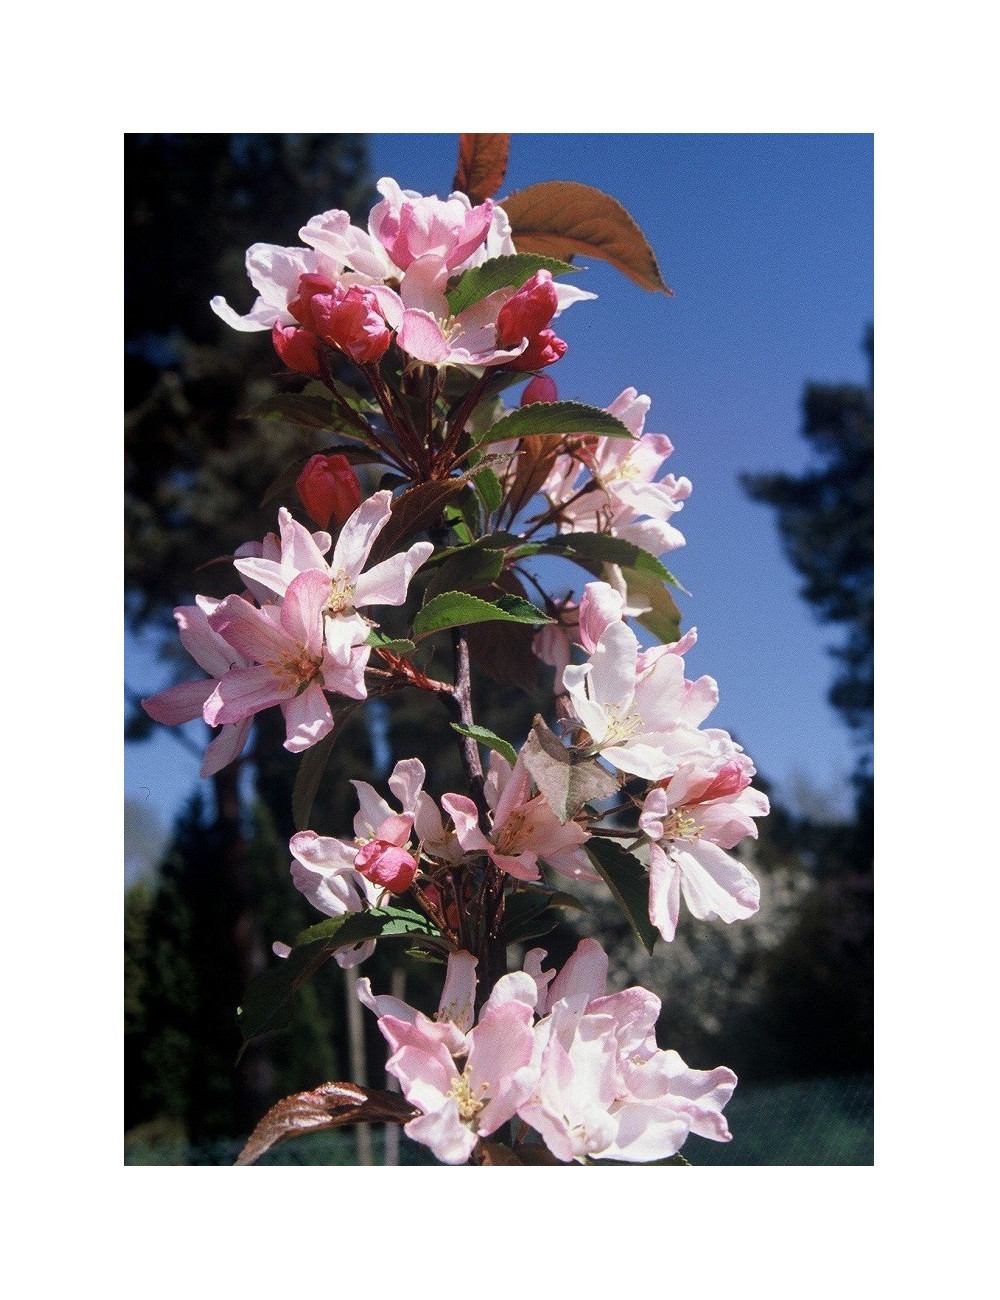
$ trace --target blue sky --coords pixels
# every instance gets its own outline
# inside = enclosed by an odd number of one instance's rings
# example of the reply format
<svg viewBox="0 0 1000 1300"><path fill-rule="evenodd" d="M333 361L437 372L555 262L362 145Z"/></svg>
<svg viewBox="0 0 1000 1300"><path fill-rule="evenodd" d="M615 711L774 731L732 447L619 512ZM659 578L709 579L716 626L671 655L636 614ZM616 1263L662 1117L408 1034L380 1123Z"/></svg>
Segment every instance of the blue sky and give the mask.
<svg viewBox="0 0 1000 1300"><path fill-rule="evenodd" d="M720 683L721 703L709 721L734 733L779 792L791 793L800 778L836 797L855 760L847 730L825 700L834 666L824 647L838 638L837 628L819 626L797 593L798 579L780 550L773 510L748 500L738 483L741 471L802 471L809 463L809 449L799 434L801 397L806 381L864 383L868 367L860 345L873 311L873 136L865 134L515 135L502 195L544 180L573 180L596 186L625 204L651 243L674 299L641 290L608 265L595 261L574 282L600 295L597 302L576 305L559 320L568 355L551 371L562 396L604 406L630 384L653 399L646 430L668 434L676 447L668 468L693 480L694 492L676 521L688 543L666 560L691 595L680 599L685 625L697 624L700 643L688 654L689 675L712 674ZM370 161L373 177L392 175L403 187L446 196L454 170L458 137L453 135L371 135ZM147 802L166 822L197 782L198 760L168 735L126 749L126 794ZM125 655L129 688L146 694L166 683L154 656L131 645Z"/></svg>

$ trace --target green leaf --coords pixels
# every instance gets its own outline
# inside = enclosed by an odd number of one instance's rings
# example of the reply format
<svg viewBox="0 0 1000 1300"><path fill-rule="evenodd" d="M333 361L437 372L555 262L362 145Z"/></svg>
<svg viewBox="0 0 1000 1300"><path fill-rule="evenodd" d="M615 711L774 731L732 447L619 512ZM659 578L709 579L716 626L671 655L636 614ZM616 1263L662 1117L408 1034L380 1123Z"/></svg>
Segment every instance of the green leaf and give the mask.
<svg viewBox="0 0 1000 1300"><path fill-rule="evenodd" d="M491 514L499 508L503 497L503 490L499 479L493 469L487 466L474 476L473 483L480 496L487 514Z"/></svg>
<svg viewBox="0 0 1000 1300"><path fill-rule="evenodd" d="M320 941L335 941L335 949L375 938L388 938L411 934L436 936L437 932L430 920L422 913L413 909L389 905L385 907L349 913L320 922L301 932L296 938L293 953L301 946Z"/></svg>
<svg viewBox="0 0 1000 1300"><path fill-rule="evenodd" d="M539 715L535 719L523 749L524 761L539 790L561 821L568 822L584 804L601 800L615 793L619 787L618 779L592 758L582 758L564 745Z"/></svg>
<svg viewBox="0 0 1000 1300"><path fill-rule="evenodd" d="M534 254L513 254L490 259L464 272L447 294L451 315L457 315L496 290L509 287L521 288L539 269L547 269L555 276L573 273L586 269L549 256Z"/></svg>
<svg viewBox="0 0 1000 1300"><path fill-rule="evenodd" d="M334 729L315 745L304 752L296 774L292 794L292 806L293 820L297 831L308 829L313 804L323 775L332 752L337 729L336 724Z"/></svg>
<svg viewBox="0 0 1000 1300"><path fill-rule="evenodd" d="M605 881L641 944L651 955L658 934L649 917L649 875L641 862L613 839L592 836L584 846L596 869Z"/></svg>
<svg viewBox="0 0 1000 1300"><path fill-rule="evenodd" d="M306 930L298 938L289 955L251 981L237 1014L244 1050L250 1040L262 1034L283 1028L290 1022L296 993L340 948L370 939L418 933L436 937L436 932L428 919L420 913L400 908L386 908L354 913L330 919Z"/></svg>
<svg viewBox="0 0 1000 1300"><path fill-rule="evenodd" d="M572 533L547 540L541 548L543 553L557 554L569 559L582 562L586 568L595 562L610 563L636 570L679 588L680 584L655 555L624 539L601 533Z"/></svg>
<svg viewBox="0 0 1000 1300"><path fill-rule="evenodd" d="M530 624L546 624L554 621L525 598L512 595L502 595L497 598L496 605L515 621Z"/></svg>
<svg viewBox="0 0 1000 1300"><path fill-rule="evenodd" d="M634 435L620 420L603 410L579 402L562 401L550 403L535 402L513 411L491 427L479 443L479 447L496 442L525 437L565 435L595 435L627 438L634 441Z"/></svg>
<svg viewBox="0 0 1000 1300"><path fill-rule="evenodd" d="M502 551L470 546L454 551L433 576L427 586L425 600L448 591L466 591L489 585L500 573L503 567L504 556Z"/></svg>
<svg viewBox="0 0 1000 1300"><path fill-rule="evenodd" d="M672 597L663 584L655 575L637 568L622 567L622 573L631 600L637 595L644 597L651 607L647 612L634 616L639 623L665 644L678 640L681 634L681 613Z"/></svg>
<svg viewBox="0 0 1000 1300"><path fill-rule="evenodd" d="M501 597L499 600L510 603L511 609L503 608L499 602L492 603L463 592L450 591L439 594L425 604L415 617L413 624L414 640L445 629L492 621L539 625L553 621L529 602L516 597Z"/></svg>
<svg viewBox="0 0 1000 1300"><path fill-rule="evenodd" d="M416 648L415 643L411 640L404 638L389 638L375 629L371 629L365 644L377 649L383 649L399 655L410 655Z"/></svg>
<svg viewBox="0 0 1000 1300"><path fill-rule="evenodd" d="M563 892L535 887L520 889L509 895L505 908L505 931L507 943L523 942L541 937L551 931L563 918L559 915L560 910L573 909L583 911L587 908L572 896Z"/></svg>
<svg viewBox="0 0 1000 1300"><path fill-rule="evenodd" d="M490 749L499 753L513 765L517 757L516 752L511 744L488 729L474 724L468 726L456 723L450 723L451 727L460 734L471 738Z"/></svg>

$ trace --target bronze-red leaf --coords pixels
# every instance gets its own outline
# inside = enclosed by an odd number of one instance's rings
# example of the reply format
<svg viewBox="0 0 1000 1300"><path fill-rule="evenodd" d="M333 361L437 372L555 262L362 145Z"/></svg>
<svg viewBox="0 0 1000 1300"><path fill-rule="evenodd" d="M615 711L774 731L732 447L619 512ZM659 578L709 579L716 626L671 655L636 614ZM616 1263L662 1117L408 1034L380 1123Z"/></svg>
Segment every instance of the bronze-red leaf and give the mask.
<svg viewBox="0 0 1000 1300"><path fill-rule="evenodd" d="M531 252L567 260L575 254L600 258L612 264L641 287L673 296L673 292L663 281L654 253L638 225L622 205L596 188L575 182L556 181L537 184L512 194L500 202L511 223L514 241L518 252Z"/></svg>
<svg viewBox="0 0 1000 1300"><path fill-rule="evenodd" d="M465 193L473 204L479 204L496 193L503 181L507 165L510 138L510 134L461 134L459 141L459 159L452 189Z"/></svg>
<svg viewBox="0 0 1000 1300"><path fill-rule="evenodd" d="M251 1165L277 1143L290 1137L358 1122L405 1123L420 1113L398 1094L342 1082L329 1082L311 1091L290 1095L272 1107L257 1125L235 1162L237 1166Z"/></svg>

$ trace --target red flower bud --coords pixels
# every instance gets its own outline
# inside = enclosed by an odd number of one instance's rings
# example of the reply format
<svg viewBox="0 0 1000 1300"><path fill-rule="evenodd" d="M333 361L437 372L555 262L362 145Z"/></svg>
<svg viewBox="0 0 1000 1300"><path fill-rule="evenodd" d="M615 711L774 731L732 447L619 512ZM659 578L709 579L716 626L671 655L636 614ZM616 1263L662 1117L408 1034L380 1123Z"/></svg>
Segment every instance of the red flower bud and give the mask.
<svg viewBox="0 0 1000 1300"><path fill-rule="evenodd" d="M320 377L321 373L316 337L307 329L301 329L294 326L285 327L276 322L272 330L272 338L275 349L280 359L289 369L315 378Z"/></svg>
<svg viewBox="0 0 1000 1300"><path fill-rule="evenodd" d="M355 867L361 875L394 894L404 893L411 885L417 870L417 862L405 849L381 840L373 840L361 848L355 858Z"/></svg>
<svg viewBox="0 0 1000 1300"><path fill-rule="evenodd" d="M391 333L374 294L358 285L346 289L341 285L335 285L318 274L305 274L299 278L299 294L289 305L289 312L322 340L337 348L359 364L367 364L379 360L391 344Z"/></svg>
<svg viewBox="0 0 1000 1300"><path fill-rule="evenodd" d="M306 464L299 476L296 485L305 510L321 529L327 529L331 518L341 525L360 505L361 497L360 483L355 472L345 457L339 454L325 455L316 453Z"/></svg>
<svg viewBox="0 0 1000 1300"><path fill-rule="evenodd" d="M537 376L528 383L521 396L520 403L521 407L536 403L552 403L558 401L558 393L557 386L549 376Z"/></svg>
<svg viewBox="0 0 1000 1300"><path fill-rule="evenodd" d="M496 332L498 346L510 348L527 337L529 347L509 365L513 370L534 370L554 363L567 351L567 344L546 328L558 308L558 300L550 271L540 269L498 312Z"/></svg>

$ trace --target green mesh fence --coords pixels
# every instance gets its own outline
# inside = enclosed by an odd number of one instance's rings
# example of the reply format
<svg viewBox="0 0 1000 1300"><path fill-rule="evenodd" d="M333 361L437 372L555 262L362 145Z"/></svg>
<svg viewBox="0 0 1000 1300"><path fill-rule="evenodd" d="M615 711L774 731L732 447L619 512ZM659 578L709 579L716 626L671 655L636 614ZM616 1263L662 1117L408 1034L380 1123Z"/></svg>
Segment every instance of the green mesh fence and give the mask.
<svg viewBox="0 0 1000 1300"><path fill-rule="evenodd" d="M683 1155L693 1165L869 1165L873 1163L873 1081L871 1075L740 1086L725 1110L734 1141L724 1144L692 1136L683 1147ZM125 1145L125 1165L231 1165L243 1144L243 1139L227 1139L192 1148L180 1132L163 1123L148 1126ZM356 1137L350 1128L309 1135L284 1142L265 1155L259 1163L265 1165L358 1165ZM403 1166L437 1164L429 1151L399 1133L398 1163ZM385 1163L384 1133L377 1127L372 1130L373 1159L376 1164Z"/></svg>

